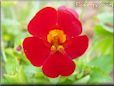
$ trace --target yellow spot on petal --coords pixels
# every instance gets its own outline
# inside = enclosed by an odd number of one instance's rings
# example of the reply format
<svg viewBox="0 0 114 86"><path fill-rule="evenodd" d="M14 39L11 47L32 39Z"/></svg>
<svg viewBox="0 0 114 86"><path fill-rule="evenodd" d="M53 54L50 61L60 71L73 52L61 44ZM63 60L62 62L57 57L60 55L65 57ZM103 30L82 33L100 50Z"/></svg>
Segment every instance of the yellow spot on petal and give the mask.
<svg viewBox="0 0 114 86"><path fill-rule="evenodd" d="M57 48L58 51L62 53L64 52L64 47L61 45L60 44Z"/></svg>
<svg viewBox="0 0 114 86"><path fill-rule="evenodd" d="M52 45L51 47L51 51L54 52L58 51L57 50L56 46Z"/></svg>
<svg viewBox="0 0 114 86"><path fill-rule="evenodd" d="M66 39L66 35L63 31L58 29L53 29L55 30L51 30L47 36L47 40L50 44L51 42L52 47L51 45L51 51L53 52L57 52L58 51L62 53L64 52L64 48L62 44L65 43Z"/></svg>
<svg viewBox="0 0 114 86"><path fill-rule="evenodd" d="M47 39L49 43L56 44L64 43L66 40L66 36L62 30L54 29L55 30L51 30L47 36Z"/></svg>

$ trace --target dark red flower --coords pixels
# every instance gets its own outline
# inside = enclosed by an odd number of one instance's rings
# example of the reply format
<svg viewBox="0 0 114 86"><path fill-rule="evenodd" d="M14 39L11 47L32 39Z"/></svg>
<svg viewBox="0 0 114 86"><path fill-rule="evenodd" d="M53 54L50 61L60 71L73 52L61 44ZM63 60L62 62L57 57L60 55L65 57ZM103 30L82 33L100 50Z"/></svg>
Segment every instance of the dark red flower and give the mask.
<svg viewBox="0 0 114 86"><path fill-rule="evenodd" d="M88 46L88 37L85 35L80 35L82 31L82 27L80 21L79 21L77 13L74 11L65 7L61 7L56 10L54 8L50 7L46 7L39 11L33 18L28 25L28 30L32 37L27 37L23 42L23 46L26 57L28 58L33 65L38 67L42 66L42 70L44 74L48 76L53 78L59 76L57 75L67 76L73 73L75 69L75 63L71 60L78 57L82 55L86 50Z"/></svg>

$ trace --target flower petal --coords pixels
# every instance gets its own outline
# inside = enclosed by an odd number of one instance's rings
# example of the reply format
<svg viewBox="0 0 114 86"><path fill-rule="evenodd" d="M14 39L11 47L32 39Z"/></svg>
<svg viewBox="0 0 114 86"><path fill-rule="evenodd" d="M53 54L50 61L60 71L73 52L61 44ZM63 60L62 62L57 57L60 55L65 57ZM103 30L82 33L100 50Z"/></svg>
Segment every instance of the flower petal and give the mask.
<svg viewBox="0 0 114 86"><path fill-rule="evenodd" d="M44 62L42 69L45 75L47 75L49 77L54 78L58 76L58 75L67 76L73 73L75 69L75 65L73 61L72 62L71 58L69 58L65 53L64 55L58 52L55 53L50 55L50 57L46 60L48 61Z"/></svg>
<svg viewBox="0 0 114 86"><path fill-rule="evenodd" d="M77 19L79 17L78 13L73 9L68 8L64 6L62 6L58 8L61 9L65 10L65 9L73 14L73 17L74 15Z"/></svg>
<svg viewBox="0 0 114 86"><path fill-rule="evenodd" d="M88 37L85 35L81 36L78 36L73 38L69 40L67 44L64 45L65 49L65 50L72 58L76 58L80 56L85 52L88 47Z"/></svg>
<svg viewBox="0 0 114 86"><path fill-rule="evenodd" d="M23 42L23 48L26 56L34 66L41 66L47 57L50 51L50 47L49 49L50 46L45 46L42 40L37 37L27 37L29 38L25 38L25 40Z"/></svg>
<svg viewBox="0 0 114 86"><path fill-rule="evenodd" d="M54 27L57 21L57 12L54 8L50 7L45 7L47 8L44 8L38 12L30 22L28 25L28 31L33 35L37 36L41 36L41 37L48 33L48 31Z"/></svg>
<svg viewBox="0 0 114 86"><path fill-rule="evenodd" d="M78 17L74 16L74 13L70 11L68 11L70 10L64 7L62 7L58 9L58 24L60 28L61 26L61 28L68 36L73 37L71 36L76 36L80 34L81 34L82 30L82 27L80 21L76 18Z"/></svg>

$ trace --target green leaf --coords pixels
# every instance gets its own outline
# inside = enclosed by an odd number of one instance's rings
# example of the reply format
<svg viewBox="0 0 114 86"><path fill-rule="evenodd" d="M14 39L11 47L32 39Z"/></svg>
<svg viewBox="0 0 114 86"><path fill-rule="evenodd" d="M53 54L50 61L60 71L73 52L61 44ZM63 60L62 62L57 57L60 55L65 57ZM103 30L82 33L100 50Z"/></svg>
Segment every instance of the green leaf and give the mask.
<svg viewBox="0 0 114 86"><path fill-rule="evenodd" d="M18 66L19 68L19 63L17 59L15 57L11 49L7 49L5 52L6 58L7 56L5 64L5 69L6 73L11 74L15 74L13 73L17 72Z"/></svg>
<svg viewBox="0 0 114 86"><path fill-rule="evenodd" d="M19 82L17 83L26 83L27 82L27 78L24 71L22 66L20 66L20 67L17 74L18 80Z"/></svg>
<svg viewBox="0 0 114 86"><path fill-rule="evenodd" d="M91 70L90 78L88 82L90 84L105 84L112 83L113 82L112 77L104 72L98 68L97 67L93 67Z"/></svg>
<svg viewBox="0 0 114 86"><path fill-rule="evenodd" d="M24 71L26 72L26 76L29 78L30 78L35 74L40 72L39 68L35 67L30 64L29 65L25 65L23 64Z"/></svg>
<svg viewBox="0 0 114 86"><path fill-rule="evenodd" d="M70 84L73 84L73 81L67 77L61 76L59 80L58 84L64 84L62 85L66 84L64 85L68 84L66 85Z"/></svg>
<svg viewBox="0 0 114 86"><path fill-rule="evenodd" d="M22 84L27 82L27 79L25 74L21 66L19 67L17 72L13 74L4 74L4 78L2 79L2 83L9 84Z"/></svg>
<svg viewBox="0 0 114 86"><path fill-rule="evenodd" d="M113 68L113 57L112 57L108 55L106 56L102 56L93 58L89 63L90 66L92 67L96 67L109 74L112 70Z"/></svg>
<svg viewBox="0 0 114 86"><path fill-rule="evenodd" d="M108 36L109 33L114 33L113 30L113 12L112 14L110 13L104 12L106 13L102 13L98 15L97 14L98 21L99 19L99 24L97 24L97 26L95 28L95 32L101 34L99 33L104 34L105 37L106 32Z"/></svg>
<svg viewBox="0 0 114 86"><path fill-rule="evenodd" d="M77 67L75 71L76 71L76 76L74 77L78 80L82 78L83 77L88 75L90 71L90 67L83 61L85 60L80 59L76 62L77 66Z"/></svg>
<svg viewBox="0 0 114 86"><path fill-rule="evenodd" d="M106 37L109 36L109 37L113 36L113 32L112 34L113 30L114 29L110 30L112 29L101 24L99 24L95 26L94 30L97 35L102 37Z"/></svg>
<svg viewBox="0 0 114 86"><path fill-rule="evenodd" d="M88 75L74 82L74 84L85 84L89 81L90 77L90 75Z"/></svg>
<svg viewBox="0 0 114 86"><path fill-rule="evenodd" d="M13 75L8 74L4 74L4 78L2 79L2 83L5 84L11 84L18 83L19 82L17 76L17 74L11 74Z"/></svg>
<svg viewBox="0 0 114 86"><path fill-rule="evenodd" d="M98 54L101 55L113 55L113 39L110 37L111 38L108 37L104 38L100 39L102 40L98 39L96 39L100 41L95 42L94 49L94 53L97 53L98 56Z"/></svg>
<svg viewBox="0 0 114 86"><path fill-rule="evenodd" d="M50 83L55 84L57 84L59 80L60 77L56 77L58 78L49 78Z"/></svg>

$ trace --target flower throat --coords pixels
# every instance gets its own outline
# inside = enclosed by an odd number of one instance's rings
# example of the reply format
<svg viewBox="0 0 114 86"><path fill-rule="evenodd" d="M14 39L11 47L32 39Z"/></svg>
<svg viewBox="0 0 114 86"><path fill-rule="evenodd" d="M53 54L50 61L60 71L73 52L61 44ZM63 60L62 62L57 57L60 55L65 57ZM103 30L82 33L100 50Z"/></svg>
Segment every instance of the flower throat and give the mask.
<svg viewBox="0 0 114 86"><path fill-rule="evenodd" d="M65 43L66 39L66 35L63 31L58 29L56 29L49 31L49 34L47 36L47 41L52 44L51 49L51 51L55 52L60 51L58 52L63 52L64 50L64 48L62 44Z"/></svg>

